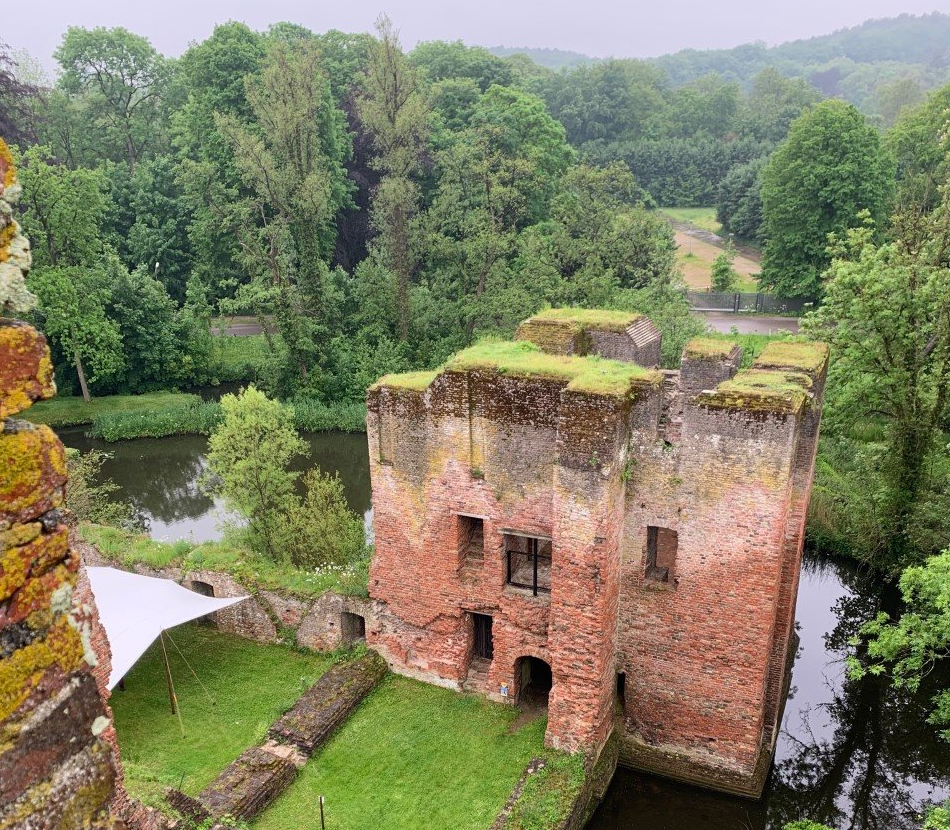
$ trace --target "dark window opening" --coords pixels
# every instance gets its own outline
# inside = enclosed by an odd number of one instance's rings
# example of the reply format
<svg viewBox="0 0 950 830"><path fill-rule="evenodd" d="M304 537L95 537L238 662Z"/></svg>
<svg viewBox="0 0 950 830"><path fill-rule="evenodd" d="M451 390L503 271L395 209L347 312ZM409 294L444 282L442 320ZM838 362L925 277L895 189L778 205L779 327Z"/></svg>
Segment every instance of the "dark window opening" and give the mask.
<svg viewBox="0 0 950 830"><path fill-rule="evenodd" d="M483 560L484 548L484 519L459 514L457 518L458 522L457 532L459 555L462 560Z"/></svg>
<svg viewBox="0 0 950 830"><path fill-rule="evenodd" d="M546 707L553 684L553 678L550 665L545 661L535 657L523 657L516 660L515 673L519 686L518 703L523 706Z"/></svg>
<svg viewBox="0 0 950 830"><path fill-rule="evenodd" d="M215 597L213 585L202 581L192 580L190 584L192 591L206 597ZM201 624L213 626L214 623L212 614L206 614L196 620Z"/></svg>
<svg viewBox="0 0 950 830"><path fill-rule="evenodd" d="M667 528L648 526L647 531L647 547L645 561L645 581L668 583L672 580L678 545L678 533Z"/></svg>
<svg viewBox="0 0 950 830"><path fill-rule="evenodd" d="M624 672L617 672L616 689L616 697L622 708L625 701L625 689L626 677Z"/></svg>
<svg viewBox="0 0 950 830"><path fill-rule="evenodd" d="M493 660L492 616L474 613L471 614L473 626L473 657L488 660Z"/></svg>
<svg viewBox="0 0 950 830"><path fill-rule="evenodd" d="M539 592L549 593L551 588L552 541L548 539L510 534L505 534L504 539L507 564L507 583L513 586L532 589L533 595L537 596Z"/></svg>
<svg viewBox="0 0 950 830"><path fill-rule="evenodd" d="M360 641L365 640L365 618L360 615L348 612L341 612L341 634L343 643L348 645Z"/></svg>

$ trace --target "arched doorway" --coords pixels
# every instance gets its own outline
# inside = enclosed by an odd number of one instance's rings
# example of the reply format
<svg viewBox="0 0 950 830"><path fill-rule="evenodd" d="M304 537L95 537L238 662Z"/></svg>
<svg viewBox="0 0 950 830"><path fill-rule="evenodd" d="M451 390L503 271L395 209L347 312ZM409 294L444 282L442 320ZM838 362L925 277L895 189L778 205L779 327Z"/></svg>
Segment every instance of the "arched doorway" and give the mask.
<svg viewBox="0 0 950 830"><path fill-rule="evenodd" d="M539 658L531 656L524 656L515 661L515 677L518 684L518 704L524 707L535 708L546 708L553 681L551 667L547 662Z"/></svg>

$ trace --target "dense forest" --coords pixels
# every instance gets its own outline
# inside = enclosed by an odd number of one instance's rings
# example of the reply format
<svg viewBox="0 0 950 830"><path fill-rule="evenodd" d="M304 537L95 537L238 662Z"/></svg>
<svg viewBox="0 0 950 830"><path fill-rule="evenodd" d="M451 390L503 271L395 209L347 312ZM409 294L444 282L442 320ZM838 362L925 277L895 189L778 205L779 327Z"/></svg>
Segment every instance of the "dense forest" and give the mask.
<svg viewBox="0 0 950 830"><path fill-rule="evenodd" d="M635 309L649 314L663 330L665 366L676 367L684 342L705 327L691 312L679 278L672 228L655 205L717 205L725 232L765 244L761 287L821 305L805 325L837 349L811 536L831 548L846 549L890 572L950 543L947 510L950 291L947 285L947 120L950 86L903 110L888 130L850 104L768 66L746 85L714 73L678 85L656 61L612 60L554 72L517 53L505 58L456 42L423 42L406 54L385 17L374 35L313 31L283 22L262 33L230 21L175 60L159 54L144 37L121 29L68 29L56 53L60 74L52 84L5 51L0 62L0 129L14 141L24 192L20 220L34 247L30 287L40 300L34 319L51 340L61 393L127 394L249 378L276 397L314 405L359 405L369 384L386 372L437 366L453 351L480 338L510 335L518 321L546 306L571 305ZM261 352L231 375L221 362L212 321L218 315L251 314L262 323ZM882 272L891 280L883 306L860 283L882 285ZM831 37L858 43L864 27ZM900 33L921 19L893 20Z"/></svg>

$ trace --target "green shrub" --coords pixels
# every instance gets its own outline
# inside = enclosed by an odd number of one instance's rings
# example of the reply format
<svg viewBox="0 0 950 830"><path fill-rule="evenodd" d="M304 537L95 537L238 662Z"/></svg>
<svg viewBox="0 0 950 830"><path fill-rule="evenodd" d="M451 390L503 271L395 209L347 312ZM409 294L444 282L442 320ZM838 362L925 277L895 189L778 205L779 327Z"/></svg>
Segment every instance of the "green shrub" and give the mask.
<svg viewBox="0 0 950 830"><path fill-rule="evenodd" d="M362 519L348 508L342 483L338 475L328 475L314 467L304 477L306 496L289 510L288 523L291 530L288 548L291 563L297 567L311 571L331 567L347 568L353 563L360 562L365 555L365 533Z"/></svg>

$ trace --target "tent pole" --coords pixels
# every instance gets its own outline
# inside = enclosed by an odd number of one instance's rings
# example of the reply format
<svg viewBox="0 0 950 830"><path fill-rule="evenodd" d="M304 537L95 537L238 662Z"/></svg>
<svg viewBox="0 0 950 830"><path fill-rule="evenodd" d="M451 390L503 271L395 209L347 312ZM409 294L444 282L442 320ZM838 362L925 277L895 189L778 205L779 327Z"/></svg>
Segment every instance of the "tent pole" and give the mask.
<svg viewBox="0 0 950 830"><path fill-rule="evenodd" d="M169 699L172 713L177 716L182 736L183 738L185 734L181 716L174 687L166 650L164 636L164 630L160 634L160 639L162 648L164 665L169 695Z"/></svg>

